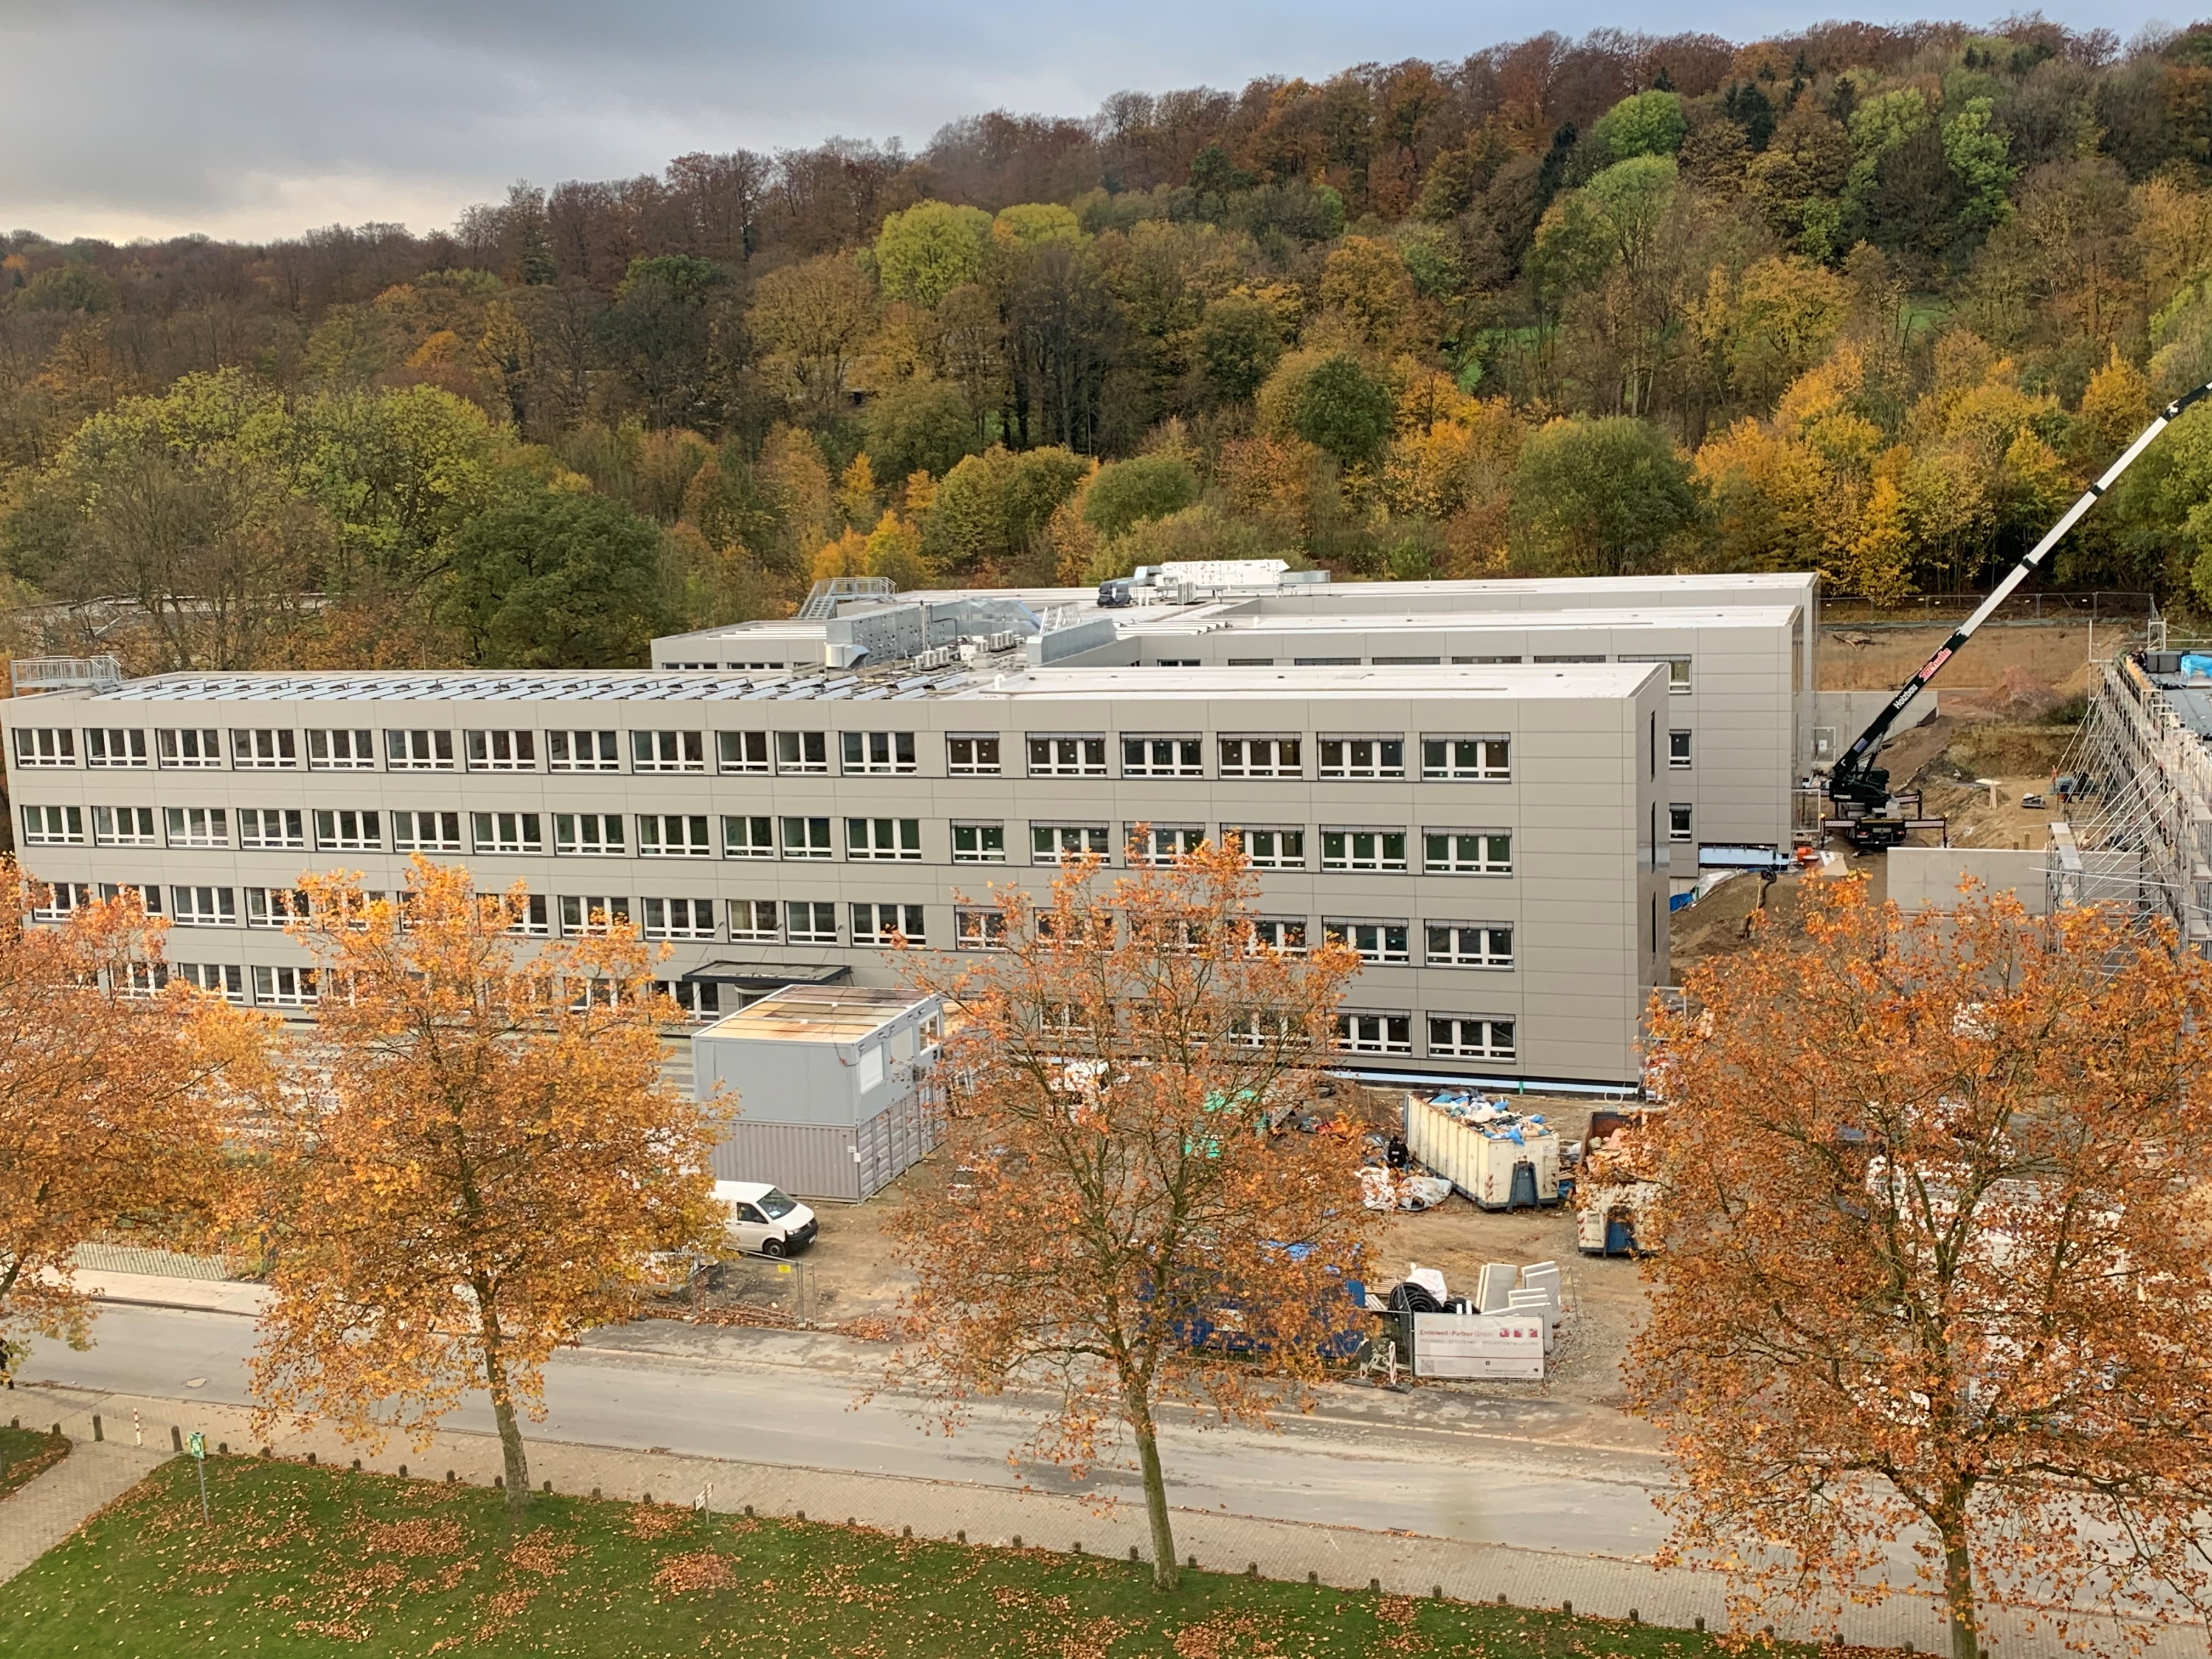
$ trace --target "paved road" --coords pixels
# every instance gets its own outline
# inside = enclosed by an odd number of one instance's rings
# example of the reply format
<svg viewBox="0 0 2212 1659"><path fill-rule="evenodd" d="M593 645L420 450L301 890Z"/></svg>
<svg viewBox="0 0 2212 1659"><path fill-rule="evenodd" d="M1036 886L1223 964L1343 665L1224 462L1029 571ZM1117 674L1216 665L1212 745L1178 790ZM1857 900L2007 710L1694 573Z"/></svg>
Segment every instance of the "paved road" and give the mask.
<svg viewBox="0 0 2212 1659"><path fill-rule="evenodd" d="M1284 1521L1340 1523L1583 1554L1647 1554L1665 1529L1650 1500L1657 1461L1633 1455L1582 1455L1439 1428L1363 1424L1340 1419L1288 1421L1282 1432L1170 1431L1164 1438L1176 1504ZM769 1463L1066 1491L1076 1488L1056 1469L1008 1467L1006 1455L1027 1431L1019 1407L988 1404L952 1439L927 1432L916 1401L892 1396L856 1407L852 1376L783 1365L708 1364L645 1353L564 1351L548 1370L548 1421L531 1432L544 1438ZM20 1374L24 1379L155 1396L243 1403L253 1325L233 1315L110 1305L100 1311L94 1348L77 1353L56 1342L36 1342ZM490 1430L489 1407L477 1400L447 1420L453 1428ZM1109 1469L1085 1485L1092 1490L1129 1492L1133 1477Z"/></svg>

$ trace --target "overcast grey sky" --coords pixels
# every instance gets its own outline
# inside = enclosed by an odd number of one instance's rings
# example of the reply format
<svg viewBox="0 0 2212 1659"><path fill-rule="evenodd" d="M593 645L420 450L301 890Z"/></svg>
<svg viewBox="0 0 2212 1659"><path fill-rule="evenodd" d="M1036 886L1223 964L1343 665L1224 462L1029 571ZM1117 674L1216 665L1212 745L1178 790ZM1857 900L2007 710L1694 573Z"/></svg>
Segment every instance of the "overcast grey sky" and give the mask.
<svg viewBox="0 0 2212 1659"><path fill-rule="evenodd" d="M541 183L646 172L688 150L808 145L832 135L922 143L947 119L995 107L1085 116L1115 90L1237 85L1261 74L1322 76L1355 62L1457 58L1497 40L1614 24L1660 33L1697 28L1747 40L1847 11L1825 1L1565 0L1546 6L1335 0L1055 6L849 0L842 6L678 0L629 7L574 0L0 0L0 228L123 240L192 231L244 239L289 235L313 225L385 218L428 230L523 177ZM2129 37L2157 15L2142 0L2056 0L2045 12L2074 27L2106 27ZM1939 8L1848 10L1873 21L1958 15Z"/></svg>

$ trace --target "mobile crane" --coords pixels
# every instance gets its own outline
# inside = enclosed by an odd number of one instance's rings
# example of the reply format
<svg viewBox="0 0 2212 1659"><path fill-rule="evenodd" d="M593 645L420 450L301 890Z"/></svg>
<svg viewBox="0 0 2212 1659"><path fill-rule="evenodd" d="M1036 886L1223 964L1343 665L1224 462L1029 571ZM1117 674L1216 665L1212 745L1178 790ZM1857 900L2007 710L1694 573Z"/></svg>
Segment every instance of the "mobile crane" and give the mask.
<svg viewBox="0 0 2212 1659"><path fill-rule="evenodd" d="M2165 408L2027 553L2021 556L1980 605L1897 692L1832 768L1826 787L1840 816L1835 822L1856 847L1868 848L1896 846L1918 821L1902 813L1890 789L1889 771L1872 763L1900 715L1985 622L2158 437L2191 405L2212 395L2212 381L2184 393Z"/></svg>

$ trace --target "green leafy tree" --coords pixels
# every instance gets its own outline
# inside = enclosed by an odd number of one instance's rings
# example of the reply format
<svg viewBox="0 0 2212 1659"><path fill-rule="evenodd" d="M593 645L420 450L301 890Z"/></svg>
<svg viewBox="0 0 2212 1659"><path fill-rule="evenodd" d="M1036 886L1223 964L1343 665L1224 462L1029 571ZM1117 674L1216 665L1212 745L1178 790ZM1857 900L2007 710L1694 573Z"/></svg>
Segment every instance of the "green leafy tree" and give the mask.
<svg viewBox="0 0 2212 1659"><path fill-rule="evenodd" d="M1994 103L1989 97L1971 98L1958 113L1946 118L1942 124L1942 149L1964 199L1958 216L1960 229L1971 235L1983 234L2009 220L2014 209L2009 192L2017 171L2009 160L2009 137L1993 123Z"/></svg>
<svg viewBox="0 0 2212 1659"><path fill-rule="evenodd" d="M884 297L934 308L951 289L975 281L981 270L993 228L991 216L973 207L930 201L887 216L872 246L878 275Z"/></svg>
<svg viewBox="0 0 2212 1659"><path fill-rule="evenodd" d="M867 453L878 477L901 480L919 471L940 477L979 447L969 401L957 385L933 379L915 379L896 384L878 393L870 403L862 421Z"/></svg>
<svg viewBox="0 0 2212 1659"><path fill-rule="evenodd" d="M392 392L353 392L312 398L295 410L285 442L298 487L337 523L348 567L338 574L343 586L375 579L401 588L417 586L449 568L454 537L489 503L513 442L474 404L434 386L419 386Z"/></svg>
<svg viewBox="0 0 2212 1659"><path fill-rule="evenodd" d="M1626 416L1556 418L1526 437L1513 481L1515 562L1534 574L1578 576L1611 576L1662 568L1669 542L1695 521L1698 506L1688 462L1662 430L1647 421Z"/></svg>
<svg viewBox="0 0 2212 1659"><path fill-rule="evenodd" d="M614 501L584 489L517 477L457 537L452 579L441 606L441 618L462 634L479 665L507 668L569 668L633 666L643 662L650 637L666 625L659 588L659 531Z"/></svg>
<svg viewBox="0 0 2212 1659"><path fill-rule="evenodd" d="M679 253L633 259L617 290L615 303L599 317L599 328L604 351L646 407L655 426L711 424L719 300L729 275L714 262Z"/></svg>
<svg viewBox="0 0 2212 1659"><path fill-rule="evenodd" d="M1284 355L1281 325L1273 308L1250 295L1232 294L1213 300L1206 306L1197 330L1196 356L1200 375L1209 398L1217 404L1238 404L1252 400Z"/></svg>
<svg viewBox="0 0 2212 1659"><path fill-rule="evenodd" d="M1139 523L1168 517L1197 502L1200 483L1188 462L1179 454L1164 453L1109 464L1102 468L1085 495L1083 509L1084 519L1109 539L1124 535Z"/></svg>
<svg viewBox="0 0 2212 1659"><path fill-rule="evenodd" d="M1674 155L1680 148L1688 128L1680 95L1674 91L1652 90L1638 93L1621 100L1598 119L1590 131L1590 142L1612 161L1617 161L1644 155Z"/></svg>
<svg viewBox="0 0 2212 1659"><path fill-rule="evenodd" d="M1319 447L1346 466L1372 464L1380 456L1391 432L1395 410L1390 388L1347 351L1295 353L1283 361L1262 387L1258 399L1261 426L1276 437L1297 437Z"/></svg>
<svg viewBox="0 0 2212 1659"><path fill-rule="evenodd" d="M938 569L964 574L1025 555L1060 503L1072 495L1090 468L1090 462L1066 449L1048 447L1016 454L997 446L963 459L946 474L933 495L922 525L921 553Z"/></svg>

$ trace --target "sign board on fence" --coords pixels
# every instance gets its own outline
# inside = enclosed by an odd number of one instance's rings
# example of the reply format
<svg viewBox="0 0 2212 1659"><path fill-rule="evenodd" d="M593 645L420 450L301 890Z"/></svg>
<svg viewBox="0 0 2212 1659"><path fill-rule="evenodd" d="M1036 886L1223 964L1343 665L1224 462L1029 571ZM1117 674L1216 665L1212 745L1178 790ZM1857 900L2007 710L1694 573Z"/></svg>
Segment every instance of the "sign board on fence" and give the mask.
<svg viewBox="0 0 2212 1659"><path fill-rule="evenodd" d="M1415 1376L1445 1378L1511 1378L1540 1380L1544 1375L1544 1320L1540 1314L1419 1314L1413 1315Z"/></svg>

